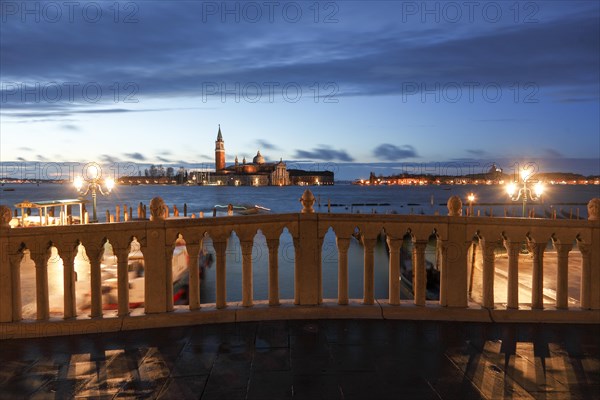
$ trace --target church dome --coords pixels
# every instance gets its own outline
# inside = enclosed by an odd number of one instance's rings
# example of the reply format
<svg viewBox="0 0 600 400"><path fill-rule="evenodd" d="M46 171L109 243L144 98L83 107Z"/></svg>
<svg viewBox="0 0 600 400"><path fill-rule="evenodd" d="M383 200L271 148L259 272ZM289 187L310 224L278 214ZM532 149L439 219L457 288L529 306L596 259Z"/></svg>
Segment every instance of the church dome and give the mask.
<svg viewBox="0 0 600 400"><path fill-rule="evenodd" d="M256 164L264 164L265 162L264 158L260 153L260 151L258 151L256 156L253 159L253 163Z"/></svg>

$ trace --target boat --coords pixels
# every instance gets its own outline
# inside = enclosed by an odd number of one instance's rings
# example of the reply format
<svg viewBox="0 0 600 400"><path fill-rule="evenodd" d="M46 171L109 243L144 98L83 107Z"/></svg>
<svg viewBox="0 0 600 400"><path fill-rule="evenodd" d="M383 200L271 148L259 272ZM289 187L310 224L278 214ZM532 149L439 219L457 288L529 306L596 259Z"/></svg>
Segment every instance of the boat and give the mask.
<svg viewBox="0 0 600 400"><path fill-rule="evenodd" d="M221 205L214 205L213 211L222 214L224 213L228 215L248 215L261 214L270 213L271 209L258 205L241 204L233 205L235 204Z"/></svg>

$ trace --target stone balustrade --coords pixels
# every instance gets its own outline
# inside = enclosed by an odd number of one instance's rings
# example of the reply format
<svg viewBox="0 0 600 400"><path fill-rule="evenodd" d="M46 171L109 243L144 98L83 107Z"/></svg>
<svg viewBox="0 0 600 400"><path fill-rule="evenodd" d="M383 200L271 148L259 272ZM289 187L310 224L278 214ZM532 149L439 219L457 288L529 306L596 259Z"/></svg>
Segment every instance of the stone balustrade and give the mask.
<svg viewBox="0 0 600 400"><path fill-rule="evenodd" d="M0 207L0 338L47 336L232 321L302 318L397 318L475 321L516 321L600 323L600 198L590 201L587 221L462 216L460 199L452 198L448 201L449 216L338 214L314 213L314 196L307 190L301 201L303 208L301 213L222 217L201 219L182 218L165 219L165 204L157 197L150 204L151 220L116 223L9 229L10 209ZM190 273L189 306L173 306L172 257L176 237L184 238L189 258L189 272L195 271L204 241L210 238L216 255L216 294L214 303L201 305L198 273ZM253 268L252 247L258 230L264 235L268 249L268 301L256 301L253 295ZM323 299L322 247L325 236L331 229L335 233L338 257L338 276L337 299ZM294 298L280 299L278 261L280 237L285 228L291 236L294 250ZM102 307L101 262L108 240L117 259L117 311L109 314ZM228 302L226 250L233 231L239 239L242 257L242 294L240 302ZM144 307L130 310L128 267L133 242L138 246L144 261ZM36 320L22 319L21 264L26 251L35 263ZM374 298L374 249L378 238L384 237L389 251L389 298ZM52 316L49 309L48 262L57 256L63 260L63 318ZM358 239L364 250L362 299L349 299L348 267L350 242ZM83 244L89 261L90 310L85 313L77 312L75 260ZM441 271L439 301L426 300L426 247L433 236L436 244L436 263ZM413 299L400 299L400 250L407 238L412 241ZM525 247L532 258L531 304L519 302L519 257ZM544 303L545 251L549 242L555 249L556 304ZM508 259L506 304L495 303L496 256L497 248L504 248ZM580 296L576 307L568 302L569 256L575 249L581 253ZM469 296L469 272L472 267L474 239L482 259L481 302L476 304Z"/></svg>

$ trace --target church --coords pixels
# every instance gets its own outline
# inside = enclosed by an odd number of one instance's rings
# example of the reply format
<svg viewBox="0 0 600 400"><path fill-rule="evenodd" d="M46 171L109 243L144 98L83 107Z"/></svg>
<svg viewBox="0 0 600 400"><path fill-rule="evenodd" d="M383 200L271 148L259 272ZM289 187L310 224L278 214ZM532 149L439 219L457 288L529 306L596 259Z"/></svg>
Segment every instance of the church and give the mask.
<svg viewBox="0 0 600 400"><path fill-rule="evenodd" d="M318 171L288 170L285 162L281 159L277 162L266 162L259 150L251 162L247 162L245 156L240 164L237 155L233 164L226 167L225 156L225 147L220 125L215 143L215 172L203 174L200 184L211 185L246 186L273 186L304 185L333 185L334 179L333 172L329 171Z"/></svg>

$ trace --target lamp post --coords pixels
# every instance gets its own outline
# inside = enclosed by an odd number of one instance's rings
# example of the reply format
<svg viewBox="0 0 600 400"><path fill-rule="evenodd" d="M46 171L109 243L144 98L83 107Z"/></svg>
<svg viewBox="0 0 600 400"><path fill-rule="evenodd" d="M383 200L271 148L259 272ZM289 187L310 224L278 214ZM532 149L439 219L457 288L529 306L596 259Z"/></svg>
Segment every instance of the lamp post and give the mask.
<svg viewBox="0 0 600 400"><path fill-rule="evenodd" d="M526 169L522 169L520 174L522 181L522 187L517 189L517 183L515 182L509 184L506 188L507 192L510 197L512 201L518 201L522 198L522 217L525 217L526 208L526 204L528 200L535 201L539 199L543 193L543 186L540 182L536 183L533 189L527 186L527 182L530 173Z"/></svg>
<svg viewBox="0 0 600 400"><path fill-rule="evenodd" d="M469 205L469 216L472 216L473 214L473 203L475 199L475 197L474 193L471 192L467 197L467 198Z"/></svg>
<svg viewBox="0 0 600 400"><path fill-rule="evenodd" d="M80 176L75 177L73 184L82 197L85 197L91 190L93 205L93 214L91 222L98 222L97 217L97 192L105 196L111 192L115 184L114 180L110 177L105 178L103 182L106 190L102 189L100 169L97 164L91 164L86 170L86 175L91 170L92 170L91 174L85 179Z"/></svg>

